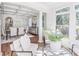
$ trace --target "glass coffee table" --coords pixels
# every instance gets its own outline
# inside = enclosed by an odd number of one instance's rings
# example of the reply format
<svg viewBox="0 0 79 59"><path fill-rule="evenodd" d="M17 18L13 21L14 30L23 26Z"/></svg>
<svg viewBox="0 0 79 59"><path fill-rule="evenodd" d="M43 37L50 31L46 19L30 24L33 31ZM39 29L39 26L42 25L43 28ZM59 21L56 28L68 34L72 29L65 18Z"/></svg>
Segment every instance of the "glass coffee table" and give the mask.
<svg viewBox="0 0 79 59"><path fill-rule="evenodd" d="M61 48L61 49L57 51L53 51L52 49L48 50L44 50L44 54L48 56L72 56L72 54L70 52L63 48Z"/></svg>
<svg viewBox="0 0 79 59"><path fill-rule="evenodd" d="M73 54L66 49L65 48L61 48L61 49L57 51L52 51L54 50L49 47L49 46L45 46L47 47L39 48L38 49L35 56L73 56Z"/></svg>

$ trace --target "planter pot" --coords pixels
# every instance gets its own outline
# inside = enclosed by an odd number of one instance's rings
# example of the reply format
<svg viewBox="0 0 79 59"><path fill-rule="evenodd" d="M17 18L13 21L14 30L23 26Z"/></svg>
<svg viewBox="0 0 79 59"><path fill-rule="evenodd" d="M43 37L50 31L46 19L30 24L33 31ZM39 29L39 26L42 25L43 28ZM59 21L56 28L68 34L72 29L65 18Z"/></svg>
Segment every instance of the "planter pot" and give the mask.
<svg viewBox="0 0 79 59"><path fill-rule="evenodd" d="M57 51L61 49L61 42L59 41L57 42L52 42L50 43L50 47L53 51Z"/></svg>

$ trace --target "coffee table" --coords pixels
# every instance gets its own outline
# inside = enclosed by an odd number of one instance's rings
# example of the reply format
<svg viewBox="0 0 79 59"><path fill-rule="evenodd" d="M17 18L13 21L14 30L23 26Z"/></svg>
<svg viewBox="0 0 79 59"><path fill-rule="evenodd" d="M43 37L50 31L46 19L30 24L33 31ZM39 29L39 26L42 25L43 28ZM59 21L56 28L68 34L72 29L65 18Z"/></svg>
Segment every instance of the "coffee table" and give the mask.
<svg viewBox="0 0 79 59"><path fill-rule="evenodd" d="M38 49L36 53L36 56L73 56L73 54L69 51L66 49L62 47L60 50L56 51L54 51L54 50L49 47L51 46L45 46L47 47L39 48Z"/></svg>

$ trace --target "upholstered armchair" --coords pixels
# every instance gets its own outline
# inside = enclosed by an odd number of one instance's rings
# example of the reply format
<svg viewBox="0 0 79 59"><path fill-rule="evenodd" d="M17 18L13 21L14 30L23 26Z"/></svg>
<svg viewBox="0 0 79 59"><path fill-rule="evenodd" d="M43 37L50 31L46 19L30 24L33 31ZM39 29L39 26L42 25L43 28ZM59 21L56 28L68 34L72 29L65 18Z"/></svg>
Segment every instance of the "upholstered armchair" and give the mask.
<svg viewBox="0 0 79 59"><path fill-rule="evenodd" d="M15 55L22 56L20 55L25 56L35 55L37 50L38 46L37 44L30 43L30 39L28 35L25 34L25 35L18 39L14 41L13 42L10 46L12 53L15 52L17 54Z"/></svg>

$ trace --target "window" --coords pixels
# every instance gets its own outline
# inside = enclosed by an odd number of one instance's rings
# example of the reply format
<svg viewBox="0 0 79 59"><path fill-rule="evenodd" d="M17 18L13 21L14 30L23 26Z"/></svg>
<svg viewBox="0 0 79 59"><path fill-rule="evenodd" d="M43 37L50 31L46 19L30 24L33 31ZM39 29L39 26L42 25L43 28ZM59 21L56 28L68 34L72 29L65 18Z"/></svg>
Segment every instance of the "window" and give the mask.
<svg viewBox="0 0 79 59"><path fill-rule="evenodd" d="M75 9L78 10L79 9L79 5L75 5Z"/></svg>
<svg viewBox="0 0 79 59"><path fill-rule="evenodd" d="M56 20L57 25L68 25L69 23L69 14L65 14L63 15L57 15Z"/></svg>
<svg viewBox="0 0 79 59"><path fill-rule="evenodd" d="M69 12L68 14L69 10L69 7L67 7L62 9L61 9L56 12L56 31L58 31L59 30L63 35L68 37L69 35ZM65 13L64 14L64 12L65 12ZM67 12L67 13L66 14L66 12Z"/></svg>
<svg viewBox="0 0 79 59"><path fill-rule="evenodd" d="M76 38L78 41L79 37L79 5L75 5L76 17Z"/></svg>
<svg viewBox="0 0 79 59"><path fill-rule="evenodd" d="M76 21L77 23L75 24L79 25L79 12L76 12Z"/></svg>

